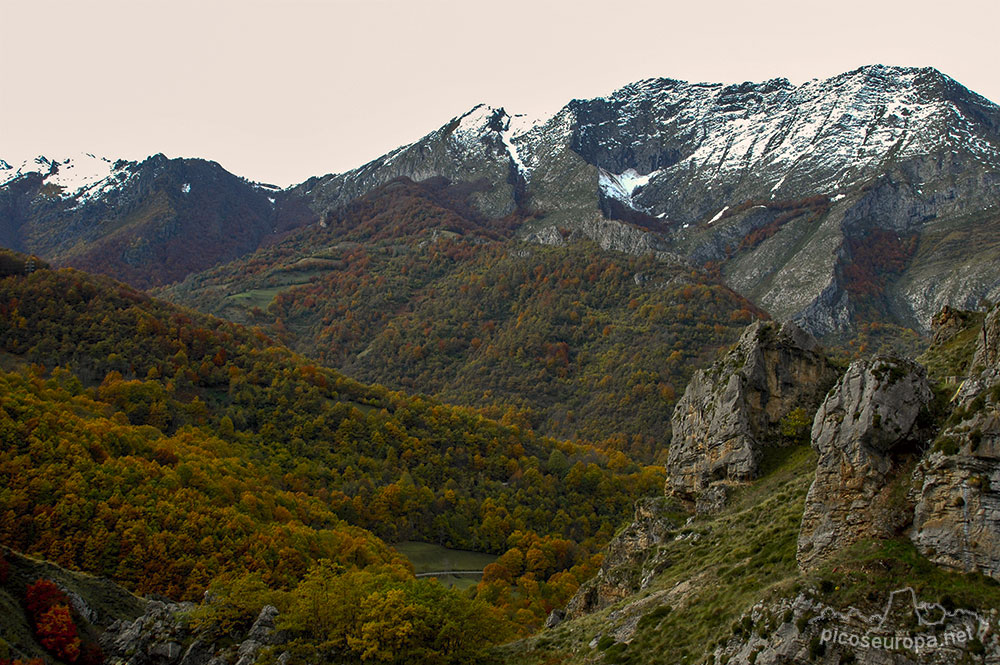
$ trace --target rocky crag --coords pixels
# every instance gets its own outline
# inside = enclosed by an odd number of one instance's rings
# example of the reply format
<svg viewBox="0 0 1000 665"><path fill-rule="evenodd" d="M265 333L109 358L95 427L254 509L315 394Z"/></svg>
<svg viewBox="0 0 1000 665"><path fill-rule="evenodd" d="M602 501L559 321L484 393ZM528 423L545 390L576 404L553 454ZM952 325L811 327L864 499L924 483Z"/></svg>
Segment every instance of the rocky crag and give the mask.
<svg viewBox="0 0 1000 665"><path fill-rule="evenodd" d="M653 577L671 562L658 551L658 545L673 537L682 512L677 505L663 497L654 497L638 502L632 522L607 545L601 567L595 577L584 584L570 601L565 612L565 618L573 618L596 611L645 588Z"/></svg>
<svg viewBox="0 0 1000 665"><path fill-rule="evenodd" d="M969 373L954 398L954 409L945 427L936 440L932 451L916 469L914 495L916 502L912 539L921 552L940 565L965 571L978 571L1000 580L1000 308L995 308L985 319Z"/></svg>
<svg viewBox="0 0 1000 665"><path fill-rule="evenodd" d="M729 639L712 653L716 661L739 665L796 665L810 663L833 665L849 662L865 665L946 665L963 662L1000 663L1000 642L997 631L999 615L995 608L979 612L948 609L921 601L907 588L892 594L885 606L874 608L869 616L860 612L849 614L836 611L815 594L800 593L796 596L756 604L739 619L741 633ZM924 613L936 613L933 624L924 618ZM917 647L916 636L922 640Z"/></svg>
<svg viewBox="0 0 1000 665"><path fill-rule="evenodd" d="M765 448L779 442L778 425L795 409L813 410L835 379L836 372L814 338L793 323L755 322L746 329L736 345L709 369L697 371L672 414L672 438L669 453L667 491L691 500L714 483L752 480L756 475Z"/></svg>
<svg viewBox="0 0 1000 665"><path fill-rule="evenodd" d="M811 436L815 472L799 473L803 495L789 534L777 525L767 533L790 540L793 565L743 610L702 655L708 662L753 665L792 663L932 664L966 662L1000 663L1000 470L1000 308L985 315L946 309L937 316L934 343L920 361L878 356L852 363L813 411ZM766 545L754 541L762 511L781 523L782 510L766 503L778 496L793 502L795 492L767 474L756 482L730 485L711 480L711 471L691 472L694 453L686 457L672 454L668 467L668 495L695 488L713 509L699 512L690 503L688 520L674 516L658 525L645 519L624 530L663 533L657 541L623 537L616 542L613 563L657 562L637 586L635 565L628 576L611 574L615 566L602 571L601 584L585 585L570 605L566 620L525 651L552 655L555 644L571 644L569 662L621 662L653 662L644 656L651 644L669 644L661 630L696 629L713 620L696 609L718 597L736 598L778 555L765 556ZM769 400L740 398L740 346L758 337L762 324L754 324L737 346L716 367L716 395L729 394L728 413L746 413L745 402L762 409ZM686 541L693 555L729 561L701 543L728 541L737 564L704 567L690 576L676 573ZM714 419L701 416L697 426L706 434L726 432L726 440L756 441L752 418ZM707 489L727 487L734 499L723 503ZM744 523L748 544L726 531ZM741 471L748 456L735 455L731 464ZM677 613L699 617L696 624L686 624ZM711 394L692 382L691 393ZM752 569L752 577L740 577L735 571ZM728 469L722 455L711 462Z"/></svg>
<svg viewBox="0 0 1000 665"><path fill-rule="evenodd" d="M192 603L173 603L151 600L146 604L144 613L134 620L120 620L110 625L101 637L101 646L110 665L252 665L257 662L265 647L280 646L285 636L275 628L279 610L270 605L264 606L248 630L235 630L234 634L218 635L211 632L194 630L186 617L197 607ZM289 658L278 653L277 662L283 665Z"/></svg>
<svg viewBox="0 0 1000 665"><path fill-rule="evenodd" d="M807 496L798 545L798 558L801 566L811 566L837 549L848 547L862 538L891 537L910 522L911 517L890 480L899 473L902 462L920 449L920 433L916 424L933 396L924 369L915 362L882 357L854 362L816 412L811 435L813 446L819 454L816 476Z"/></svg>

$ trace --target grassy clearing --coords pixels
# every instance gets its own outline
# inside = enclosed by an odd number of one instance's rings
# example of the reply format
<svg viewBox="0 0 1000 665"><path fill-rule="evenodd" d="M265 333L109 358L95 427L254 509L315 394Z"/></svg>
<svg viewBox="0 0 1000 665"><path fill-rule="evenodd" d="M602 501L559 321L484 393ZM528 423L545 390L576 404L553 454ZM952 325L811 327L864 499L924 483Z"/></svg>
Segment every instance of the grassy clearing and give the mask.
<svg viewBox="0 0 1000 665"><path fill-rule="evenodd" d="M270 272L265 278L253 280L262 285L260 287L233 294L226 297L227 302L241 307L248 310L258 307L264 310L279 293L293 287L307 284L314 278L329 271L329 269L282 267Z"/></svg>
<svg viewBox="0 0 1000 665"><path fill-rule="evenodd" d="M250 309L257 307L264 309L274 298L279 293L287 289L287 285L256 289L254 289L228 296L228 300L245 308Z"/></svg>
<svg viewBox="0 0 1000 665"><path fill-rule="evenodd" d="M410 541L394 545L395 549L404 555L412 563L417 574L444 571L480 571L487 565L496 561L497 556L476 552L451 549L434 544ZM475 586L478 582L480 575L445 575L436 578L443 584L463 589Z"/></svg>
<svg viewBox="0 0 1000 665"><path fill-rule="evenodd" d="M495 561L497 556L478 552L451 549L435 544L410 541L396 544L395 549L404 555L413 565L416 573L422 573L455 570L481 570L487 565Z"/></svg>

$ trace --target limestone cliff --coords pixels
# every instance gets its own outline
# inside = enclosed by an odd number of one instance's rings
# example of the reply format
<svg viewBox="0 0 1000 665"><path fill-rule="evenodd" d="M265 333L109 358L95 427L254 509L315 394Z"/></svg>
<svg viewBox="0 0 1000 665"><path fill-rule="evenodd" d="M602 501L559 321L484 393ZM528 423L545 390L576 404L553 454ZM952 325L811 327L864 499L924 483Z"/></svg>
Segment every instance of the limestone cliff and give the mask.
<svg viewBox="0 0 1000 665"><path fill-rule="evenodd" d="M774 437L776 425L794 409L803 408L810 414L837 376L835 371L813 337L791 323L755 322L747 328L734 348L710 368L696 373L674 411L672 418L672 438L667 465L668 475L666 491L689 498L705 489L715 480L744 481L755 478L763 450Z"/></svg>
<svg viewBox="0 0 1000 665"><path fill-rule="evenodd" d="M985 319L969 374L956 396L953 414L937 439L932 453L923 461L914 474L916 503L912 539L920 551L938 564L964 571L978 571L1000 579L1000 307L993 309Z"/></svg>
<svg viewBox="0 0 1000 665"><path fill-rule="evenodd" d="M629 525L609 543L605 551L605 557L597 576L581 586L566 608L566 618L573 618L596 611L622 599L644 588L652 578L665 567L670 565L669 561L658 555L657 546L672 536L677 526L677 508L663 497L645 499L637 503L633 522Z"/></svg>
<svg viewBox="0 0 1000 665"><path fill-rule="evenodd" d="M734 665L824 664L905 665L967 662L1000 663L1000 596L995 585L972 572L1000 577L1000 306L988 314L948 310L935 317L936 338L922 362L882 356L853 362L815 411L810 438L817 457L767 468L754 483L730 483L712 478L738 478L758 450L756 434L773 426L776 415L802 405L758 388L768 381L751 382L755 367L767 367L764 376L784 376L802 360L771 348L781 332L772 324L754 324L724 360L696 377L678 408L681 428L702 443L670 451L667 491L693 501L693 514L685 522L638 519L610 545L602 572L572 600L565 620L513 653L571 654L565 662L658 662L649 655L666 656L663 662L710 662ZM712 626L702 647L692 647L682 636ZM750 595L744 588L763 579L769 584ZM790 459L808 450L789 448L779 452Z"/></svg>
<svg viewBox="0 0 1000 665"><path fill-rule="evenodd" d="M812 444L819 454L816 476L807 496L798 545L798 562L808 568L835 551L866 537L889 537L909 522L909 511L893 499L890 482L905 455L919 449L915 437L918 418L932 396L923 367L913 361L878 357L853 363L817 411L812 428Z"/></svg>

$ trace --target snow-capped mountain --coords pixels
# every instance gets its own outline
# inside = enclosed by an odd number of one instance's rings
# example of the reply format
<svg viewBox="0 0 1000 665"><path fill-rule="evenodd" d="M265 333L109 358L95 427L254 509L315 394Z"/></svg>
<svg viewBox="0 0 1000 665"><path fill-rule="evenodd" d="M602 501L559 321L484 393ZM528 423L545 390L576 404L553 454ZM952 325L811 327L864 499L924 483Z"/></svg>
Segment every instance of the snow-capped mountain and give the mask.
<svg viewBox="0 0 1000 665"><path fill-rule="evenodd" d="M120 186L128 176L127 169L129 163L122 160L115 162L103 157L98 157L90 153L81 153L72 157L60 160L51 160L44 156L39 156L21 163L16 169L4 162L0 166L0 186L29 174L39 174L44 184L58 188L60 197L64 199L76 199L79 203L98 198L112 189Z"/></svg>
<svg viewBox="0 0 1000 665"><path fill-rule="evenodd" d="M941 305L975 306L981 298L1000 298L1000 266L993 254L956 258L930 240L964 228L962 218L995 219L1000 193L1000 108L934 69L869 66L825 80L813 80L797 86L784 79L731 85L651 79L626 86L606 97L572 101L549 118L531 119L481 105L422 138L348 173L312 179L292 190L320 215L395 177L487 180L493 188L476 201L484 214L500 216L522 207L545 213L522 229L522 235L542 241L562 242L552 227L572 228L611 249L678 254L720 272L732 286L782 318L795 318L820 335L849 328L854 320L881 317L923 330ZM891 267L862 254L872 233L887 245L875 252L894 256ZM867 272L880 274L875 299Z"/></svg>
<svg viewBox="0 0 1000 665"><path fill-rule="evenodd" d="M234 176L215 163L196 159L170 159L158 154L140 162L108 159L85 154L63 159L35 158L15 167L6 162L0 165L0 245L37 254L53 262L103 272L144 287L172 282L190 273L242 255L291 226L314 220L279 205L277 192Z"/></svg>
<svg viewBox="0 0 1000 665"><path fill-rule="evenodd" d="M181 174L200 160L147 160L138 165L87 157L0 167L0 243L71 263L96 243L115 242L108 270L144 285L179 279L224 257L252 250L276 232L326 218L364 194L399 177L420 181L434 177L472 184L470 203L483 217L521 221L520 238L554 244L565 242L566 231L590 238L609 250L652 253L713 272L777 317L795 319L818 335L849 331L860 321L887 321L925 331L931 316L945 304L968 308L1000 296L1000 188L1000 108L935 69L873 66L796 86L784 79L730 85L651 79L628 85L602 98L572 101L548 117L532 118L480 104L419 139L349 172L313 178L279 193L231 177L228 196L201 199L205 182L223 182L222 167ZM143 273L153 255L176 267L151 279ZM211 241L223 244L225 252L209 251ZM211 217L214 231L200 226ZM198 237L196 253L186 244ZM150 255L144 247L163 247Z"/></svg>

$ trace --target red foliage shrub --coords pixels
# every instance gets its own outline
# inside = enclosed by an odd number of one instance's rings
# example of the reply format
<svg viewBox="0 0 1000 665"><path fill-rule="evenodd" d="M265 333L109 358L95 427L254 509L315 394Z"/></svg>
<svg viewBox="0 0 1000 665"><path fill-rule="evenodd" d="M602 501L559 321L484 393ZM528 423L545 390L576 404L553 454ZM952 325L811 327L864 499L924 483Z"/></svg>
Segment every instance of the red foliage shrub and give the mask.
<svg viewBox="0 0 1000 665"><path fill-rule="evenodd" d="M51 581L46 579L40 579L27 587L25 594L25 605L32 618L37 622L40 616L56 605L69 606L69 601L65 593Z"/></svg>
<svg viewBox="0 0 1000 665"><path fill-rule="evenodd" d="M900 235L894 232L876 229L869 232L861 238L848 239L848 248L852 260L842 266L841 270L845 280L845 287L854 296L876 295L882 292L889 278L904 271L917 248L917 239L915 235Z"/></svg>
<svg viewBox="0 0 1000 665"><path fill-rule="evenodd" d="M0 553L0 584L6 583L9 578L9 564L2 553Z"/></svg>
<svg viewBox="0 0 1000 665"><path fill-rule="evenodd" d="M55 605L36 618L36 625L35 632L40 644L59 659L70 662L75 662L80 655L81 641L77 633L77 629L69 609L66 605Z"/></svg>

